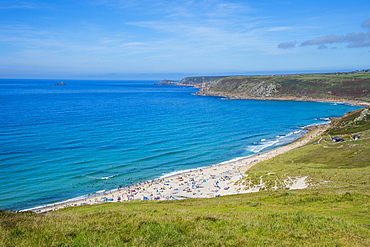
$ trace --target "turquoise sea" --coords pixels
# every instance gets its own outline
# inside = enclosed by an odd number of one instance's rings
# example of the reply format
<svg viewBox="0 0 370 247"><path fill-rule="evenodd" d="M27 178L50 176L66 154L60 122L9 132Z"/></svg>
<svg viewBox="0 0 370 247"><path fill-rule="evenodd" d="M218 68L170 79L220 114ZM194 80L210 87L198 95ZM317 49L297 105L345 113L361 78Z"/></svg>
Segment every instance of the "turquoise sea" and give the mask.
<svg viewBox="0 0 370 247"><path fill-rule="evenodd" d="M328 117L340 116L359 107L342 104L311 102L240 100L226 100L216 97L207 97L192 95L197 89L186 87L153 85L158 81L131 81L65 80L66 85L54 85L61 80L13 80L1 79L0 87L0 209L18 210L66 200L98 191L112 189L145 180L154 179L173 172L206 166L263 151L291 142L302 135L302 126L325 123Z"/></svg>

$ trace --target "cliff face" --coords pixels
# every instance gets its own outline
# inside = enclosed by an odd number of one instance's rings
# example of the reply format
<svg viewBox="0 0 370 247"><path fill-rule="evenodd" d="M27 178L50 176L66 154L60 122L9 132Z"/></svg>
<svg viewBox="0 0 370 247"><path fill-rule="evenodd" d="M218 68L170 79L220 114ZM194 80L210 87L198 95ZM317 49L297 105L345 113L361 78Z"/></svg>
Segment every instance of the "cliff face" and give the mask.
<svg viewBox="0 0 370 247"><path fill-rule="evenodd" d="M351 73L323 74L312 74L272 76L247 76L227 77L212 81L204 85L197 94L201 95L220 96L237 99L277 99L308 100L345 101L359 101L370 102L370 72L353 72Z"/></svg>

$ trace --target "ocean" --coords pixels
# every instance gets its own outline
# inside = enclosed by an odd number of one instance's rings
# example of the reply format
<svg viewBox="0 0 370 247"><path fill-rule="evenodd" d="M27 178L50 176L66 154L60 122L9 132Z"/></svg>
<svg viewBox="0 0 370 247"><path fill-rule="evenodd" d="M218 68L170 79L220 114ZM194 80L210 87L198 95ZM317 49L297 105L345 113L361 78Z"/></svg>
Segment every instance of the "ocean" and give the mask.
<svg viewBox="0 0 370 247"><path fill-rule="evenodd" d="M31 80L0 79L0 209L19 210L62 201L103 190L109 190L139 182L157 178L180 171L212 165L236 158L264 151L292 142L304 133L302 127L329 122L329 117L337 117L360 107L336 103L282 101L238 100L226 100L219 97L208 97L191 95L198 90L190 87L154 85L157 81L63 80L67 85L56 85L60 80Z"/></svg>

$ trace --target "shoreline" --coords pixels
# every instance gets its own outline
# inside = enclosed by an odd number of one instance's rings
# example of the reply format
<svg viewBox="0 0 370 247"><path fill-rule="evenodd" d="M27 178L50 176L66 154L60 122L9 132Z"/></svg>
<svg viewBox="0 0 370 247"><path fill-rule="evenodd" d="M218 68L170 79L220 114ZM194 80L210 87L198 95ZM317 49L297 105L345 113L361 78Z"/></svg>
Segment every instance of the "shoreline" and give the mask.
<svg viewBox="0 0 370 247"><path fill-rule="evenodd" d="M175 174L167 174L159 178L108 191L100 191L90 195L86 195L60 202L22 210L19 212L28 211L32 211L38 213L44 213L68 207L90 204L98 204L106 202L118 202L136 200L175 200L197 198L209 198L235 194L240 194L258 192L263 186L262 182L252 188L245 189L245 185L236 185L235 182L245 177L245 172L258 163L304 145L328 129L331 124L322 124L303 128L309 131L293 142L264 152L254 154L244 157L235 158L231 160L204 167L181 171ZM290 185L290 189L303 189L309 187L305 182L305 178L300 178Z"/></svg>
<svg viewBox="0 0 370 247"><path fill-rule="evenodd" d="M227 92L212 93L202 92L202 90L201 90L196 93L193 94L195 95L202 96L206 96L221 97L225 99L242 100L266 100L289 101L298 101L319 102L330 103L347 104L365 107L369 107L370 106L370 102L347 99L341 98L316 98L304 96L298 97L290 96L286 96L274 97L276 96L258 97L250 96L240 93L225 93Z"/></svg>

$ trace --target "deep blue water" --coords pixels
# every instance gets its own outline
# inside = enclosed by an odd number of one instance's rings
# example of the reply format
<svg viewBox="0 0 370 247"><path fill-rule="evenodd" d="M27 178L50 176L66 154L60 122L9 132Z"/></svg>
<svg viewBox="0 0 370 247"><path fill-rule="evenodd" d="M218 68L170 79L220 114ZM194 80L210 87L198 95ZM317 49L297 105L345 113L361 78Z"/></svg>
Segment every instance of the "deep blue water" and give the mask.
<svg viewBox="0 0 370 247"><path fill-rule="evenodd" d="M327 117L340 116L359 107L341 104L310 102L239 100L225 100L215 97L207 97L191 95L198 90L187 87L165 86L154 85L155 81L117 81L65 80L66 86L56 86L57 80L9 80L1 79L0 87L0 208L17 210L65 200L101 190L115 188L143 180L153 179L172 172L211 165L238 157L245 156L291 142L302 134L300 127L325 122Z"/></svg>

